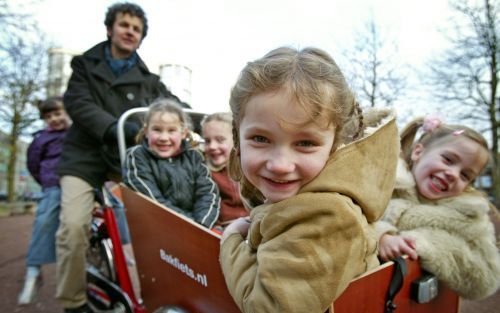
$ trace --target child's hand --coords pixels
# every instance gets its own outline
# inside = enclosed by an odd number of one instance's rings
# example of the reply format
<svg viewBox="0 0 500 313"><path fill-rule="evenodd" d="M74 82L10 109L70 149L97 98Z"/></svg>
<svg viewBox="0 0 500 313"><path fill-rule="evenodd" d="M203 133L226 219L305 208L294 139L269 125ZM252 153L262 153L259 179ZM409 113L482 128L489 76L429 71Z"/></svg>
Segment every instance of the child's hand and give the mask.
<svg viewBox="0 0 500 313"><path fill-rule="evenodd" d="M385 234L380 238L379 245L379 254L380 258L384 261L388 261L403 254L407 254L412 260L416 260L418 257L416 250L415 240L412 238L405 237L398 235Z"/></svg>
<svg viewBox="0 0 500 313"><path fill-rule="evenodd" d="M247 217L240 217L228 225L225 229L222 236L221 243L230 235L235 233L239 233L244 237L246 237L250 226L251 220Z"/></svg>

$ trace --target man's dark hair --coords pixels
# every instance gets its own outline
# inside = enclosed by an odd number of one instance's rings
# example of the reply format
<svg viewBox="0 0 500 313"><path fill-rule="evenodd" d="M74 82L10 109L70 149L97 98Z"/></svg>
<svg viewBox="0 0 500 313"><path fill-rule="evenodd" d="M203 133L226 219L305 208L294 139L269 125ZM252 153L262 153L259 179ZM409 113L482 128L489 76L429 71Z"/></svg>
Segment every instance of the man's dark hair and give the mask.
<svg viewBox="0 0 500 313"><path fill-rule="evenodd" d="M143 31L141 40L145 38L147 34L148 28L148 24L146 15L142 8L136 4L132 3L124 2L122 3L116 3L109 7L105 17L104 23L107 29L112 29L114 22L115 22L117 13L129 14L133 16L137 17L141 19L143 23Z"/></svg>

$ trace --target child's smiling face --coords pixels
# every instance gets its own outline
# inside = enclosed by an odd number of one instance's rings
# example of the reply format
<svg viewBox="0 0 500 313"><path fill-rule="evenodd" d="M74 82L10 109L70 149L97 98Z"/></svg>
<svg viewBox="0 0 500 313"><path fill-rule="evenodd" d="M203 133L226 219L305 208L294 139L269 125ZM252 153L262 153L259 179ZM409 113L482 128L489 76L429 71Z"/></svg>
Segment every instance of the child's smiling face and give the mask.
<svg viewBox="0 0 500 313"><path fill-rule="evenodd" d="M180 153L182 140L187 136L187 129L182 124L177 114L166 112L153 113L145 130L149 148L162 158L166 158L174 156Z"/></svg>
<svg viewBox="0 0 500 313"><path fill-rule="evenodd" d="M203 128L203 135L205 142L205 154L209 162L216 167L222 167L228 163L231 150L233 147L232 126L226 122L215 120L206 123Z"/></svg>
<svg viewBox="0 0 500 313"><path fill-rule="evenodd" d="M461 137L442 144L435 144L425 149L420 143L414 147L411 157L413 161L412 173L413 173L419 193L424 197L431 200L436 200L459 195L474 180L484 167L488 159L488 155L484 148L476 142L465 137Z"/></svg>
<svg viewBox="0 0 500 313"><path fill-rule="evenodd" d="M43 114L43 118L48 127L54 130L62 130L68 128L70 124L70 119L65 110L63 109L57 109L45 113Z"/></svg>
<svg viewBox="0 0 500 313"><path fill-rule="evenodd" d="M239 131L241 166L244 174L250 183L262 193L268 203L274 203L288 198L297 194L301 187L308 183L316 177L324 167L329 157L334 141L334 126L330 124L322 128L313 122L302 125L311 118L298 103L290 97L289 91L282 89L277 92L266 92L253 96L245 106L243 117L240 123Z"/></svg>

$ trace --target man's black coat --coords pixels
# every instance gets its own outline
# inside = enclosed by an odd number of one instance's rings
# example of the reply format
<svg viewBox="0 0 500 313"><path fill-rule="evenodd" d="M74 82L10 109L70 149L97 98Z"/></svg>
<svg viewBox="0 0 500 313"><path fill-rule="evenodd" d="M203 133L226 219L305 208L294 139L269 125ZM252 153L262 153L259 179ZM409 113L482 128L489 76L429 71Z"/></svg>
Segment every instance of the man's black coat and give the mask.
<svg viewBox="0 0 500 313"><path fill-rule="evenodd" d="M110 143L105 141L104 136L109 127L114 124L122 113L131 108L149 105L157 97L178 98L168 91L157 75L151 73L139 56L137 64L119 77L115 77L105 58L104 49L107 42L101 42L82 55L74 57L71 63L73 72L64 95L64 103L67 111L74 122L66 136L58 172L60 176L67 175L76 176L86 181L94 187L100 187L107 178L106 175L111 173L115 175L120 173L119 153L115 142Z"/></svg>

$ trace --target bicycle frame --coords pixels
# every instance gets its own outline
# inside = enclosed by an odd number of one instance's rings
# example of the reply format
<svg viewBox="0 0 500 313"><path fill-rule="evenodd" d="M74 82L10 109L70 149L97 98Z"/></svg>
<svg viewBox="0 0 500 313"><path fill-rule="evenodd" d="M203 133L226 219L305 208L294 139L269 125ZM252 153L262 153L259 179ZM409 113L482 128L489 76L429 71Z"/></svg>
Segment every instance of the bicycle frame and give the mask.
<svg viewBox="0 0 500 313"><path fill-rule="evenodd" d="M101 273L98 269L91 265L87 267L88 289L88 296L94 302L98 302L102 306L112 307L112 310L105 310L102 312L118 312L114 307L114 303L120 303L123 308L120 312L135 313L147 313L144 307L138 300L134 293L120 237L117 223L113 209L109 197L114 196L103 186L103 202L100 208L94 211L93 216L94 219L100 219L103 221L98 225L94 224L93 230L93 235L97 236L98 240L109 240L112 251L108 251L110 247L104 248L104 257L108 263L111 277L107 277ZM103 311L98 308L93 308L99 311Z"/></svg>

